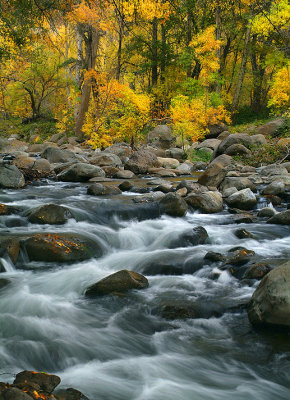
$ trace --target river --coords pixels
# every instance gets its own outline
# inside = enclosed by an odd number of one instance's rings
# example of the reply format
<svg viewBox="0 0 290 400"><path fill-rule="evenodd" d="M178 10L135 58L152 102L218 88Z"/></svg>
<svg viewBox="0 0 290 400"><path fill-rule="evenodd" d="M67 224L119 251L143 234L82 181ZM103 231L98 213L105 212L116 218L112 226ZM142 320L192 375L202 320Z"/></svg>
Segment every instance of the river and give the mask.
<svg viewBox="0 0 290 400"><path fill-rule="evenodd" d="M226 212L210 215L190 211L183 219L156 215L151 207L134 213L126 195L106 199L86 196L86 185L48 182L28 186L22 190L0 190L0 202L20 207L24 210L21 216L0 216L0 236L45 232L78 232L101 244L104 254L101 258L72 264L30 263L24 258L21 267L17 269L6 259L1 259L5 271L0 276L12 282L0 290L0 380L12 382L15 374L24 369L53 373L62 377L61 387L74 387L93 400L277 400L290 398L290 347L289 334L281 332L256 332L249 323L245 306L258 283L249 286L232 277L227 271L220 271L217 263L207 263L202 259L208 251L224 253L236 246L242 246L255 251L257 260L269 259L278 263L290 257L290 227L256 223L249 225L239 225L254 234L255 239L238 239L234 234L237 225L233 223L233 217ZM87 287L104 277L121 269L133 270L146 275L150 285L148 289L131 293L124 297L108 296L92 299L85 298L83 294ZM62 226L37 225L28 223L24 212L46 202L68 206L76 217ZM196 226L204 226L211 241L203 246L170 248L170 244L183 233ZM198 310L199 317L173 320L165 317L168 304L179 309L183 304ZM149 275L144 272L148 267L159 263L178 267L179 275Z"/></svg>

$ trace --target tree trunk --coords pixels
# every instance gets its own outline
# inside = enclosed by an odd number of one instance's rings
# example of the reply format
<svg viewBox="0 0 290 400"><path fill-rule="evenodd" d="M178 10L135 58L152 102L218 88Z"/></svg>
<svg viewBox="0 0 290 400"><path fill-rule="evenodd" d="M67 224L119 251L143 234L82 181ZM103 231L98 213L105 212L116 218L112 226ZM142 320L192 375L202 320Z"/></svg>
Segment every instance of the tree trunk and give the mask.
<svg viewBox="0 0 290 400"><path fill-rule="evenodd" d="M255 113L260 113L262 109L263 105L263 98L262 94L264 77L265 73L265 68L263 67L263 63L265 58L264 54L260 54L259 64L258 61L257 50L256 45L257 39L257 35L254 35L252 40L251 57L251 61L253 77L253 89L252 108Z"/></svg>
<svg viewBox="0 0 290 400"><path fill-rule="evenodd" d="M99 45L100 35L92 25L86 27L83 31L83 38L85 45L85 55L84 62L86 71L88 71L95 68L96 61L98 49ZM87 111L88 111L92 82L91 78L83 81L81 92L81 97L76 119L76 123L75 132L78 137L83 138L83 134L82 129Z"/></svg>
<svg viewBox="0 0 290 400"><path fill-rule="evenodd" d="M216 10L216 40L221 40L221 8L219 2L218 3ZM218 59L219 65L219 70L218 72L220 76L221 74L221 60L222 52L221 45L216 51L216 55ZM219 94L221 90L221 84L219 80L216 83L216 90Z"/></svg>
<svg viewBox="0 0 290 400"><path fill-rule="evenodd" d="M158 21L156 17L154 17L152 24L152 86L156 85L158 81L158 41Z"/></svg>
<svg viewBox="0 0 290 400"><path fill-rule="evenodd" d="M165 81L165 77L166 61L166 28L164 24L162 24L161 27L161 61L160 59L161 80L163 82Z"/></svg>
<svg viewBox="0 0 290 400"><path fill-rule="evenodd" d="M119 24L118 41L117 61L116 78L116 80L120 80L121 71L122 63L122 48L124 29L124 24L122 19Z"/></svg>
<svg viewBox="0 0 290 400"><path fill-rule="evenodd" d="M187 32L186 43L187 49L189 52L189 47L190 43L192 40L192 11L188 5L187 14ZM191 76L191 72L192 66L190 63L187 68L187 77L190 78Z"/></svg>
<svg viewBox="0 0 290 400"><path fill-rule="evenodd" d="M239 104L242 87L246 70L247 61L249 49L249 43L251 35L251 27L249 26L246 31L244 42L244 46L243 51L240 68L239 74L235 88L235 90L233 98L232 108L232 112L235 112L237 109Z"/></svg>

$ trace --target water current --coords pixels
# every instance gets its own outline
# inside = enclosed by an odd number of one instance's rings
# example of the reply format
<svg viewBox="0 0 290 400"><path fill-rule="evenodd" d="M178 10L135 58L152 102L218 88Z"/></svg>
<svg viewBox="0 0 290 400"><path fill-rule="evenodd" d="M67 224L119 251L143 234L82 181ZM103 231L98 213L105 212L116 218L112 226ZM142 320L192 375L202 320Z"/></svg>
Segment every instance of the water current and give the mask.
<svg viewBox="0 0 290 400"><path fill-rule="evenodd" d="M202 259L208 251L224 253L236 246L242 246L255 251L257 260L269 259L278 264L290 257L290 228L259 223L238 226L250 230L256 238L239 240L233 233L237 227L231 215L226 212L210 215L190 211L183 219L160 216L149 206L142 206L135 212L126 196L103 199L86 196L86 185L49 182L38 185L31 185L19 191L0 190L0 202L22 208L22 215L0 216L0 236L6 236L47 232L76 232L102 244L104 254L101 258L72 264L30 263L25 259L18 270L4 257L0 261L5 272L0 274L0 279L8 279L11 283L0 290L0 380L12 382L14 374L26 369L54 373L62 378L62 387L74 387L93 400L274 400L290 398L290 349L289 334L281 332L257 332L250 325L245 307L258 283L251 286L245 285L225 271L220 271L217 263L207 263ZM150 284L148 289L131 293L124 297L108 296L88 300L83 294L85 289L102 278L123 268L146 274ZM62 204L70 208L76 217L62 226L38 225L28 223L25 212L44 203ZM171 248L170 243L195 226L203 226L207 231L210 239L209 243L192 247ZM167 304L179 307L188 305L199 310L199 318L167 320L162 312ZM149 275L144 272L148 267L159 263L178 266L182 273L175 275Z"/></svg>

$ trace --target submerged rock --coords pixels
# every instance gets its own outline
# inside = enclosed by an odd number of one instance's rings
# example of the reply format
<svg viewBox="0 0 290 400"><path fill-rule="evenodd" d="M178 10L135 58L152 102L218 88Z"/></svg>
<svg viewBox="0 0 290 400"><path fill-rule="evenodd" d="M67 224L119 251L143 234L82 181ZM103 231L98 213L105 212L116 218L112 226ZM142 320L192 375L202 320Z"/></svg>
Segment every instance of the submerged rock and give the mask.
<svg viewBox="0 0 290 400"><path fill-rule="evenodd" d="M189 231L181 234L180 237L176 239L170 243L169 248L174 249L172 248L182 247L195 246L203 244L208 240L208 234L206 230L206 229L201 226L198 226Z"/></svg>
<svg viewBox="0 0 290 400"><path fill-rule="evenodd" d="M136 272L127 270L121 270L107 277L87 288L85 292L85 296L90 297L97 296L101 296L109 294L116 294L126 292L132 289L143 289L149 286L148 280L142 275Z"/></svg>
<svg viewBox="0 0 290 400"><path fill-rule="evenodd" d="M29 238L22 241L22 245L26 251L30 261L59 262L67 262L82 261L90 258L94 256L100 256L102 252L100 246L96 243L78 234L59 234L46 233L42 234L36 234Z"/></svg>
<svg viewBox="0 0 290 400"><path fill-rule="evenodd" d="M290 327L290 261L272 270L264 277L255 291L248 306L248 315L250 322L255 326L274 325Z"/></svg>
<svg viewBox="0 0 290 400"><path fill-rule="evenodd" d="M58 225L65 224L69 219L74 217L68 208L59 205L51 204L47 204L38 207L30 212L28 219L30 223L41 224L54 224Z"/></svg>
<svg viewBox="0 0 290 400"><path fill-rule="evenodd" d="M77 390L76 390L72 388L70 388L66 389L58 390L54 395L57 400L89 400L86 396Z"/></svg>

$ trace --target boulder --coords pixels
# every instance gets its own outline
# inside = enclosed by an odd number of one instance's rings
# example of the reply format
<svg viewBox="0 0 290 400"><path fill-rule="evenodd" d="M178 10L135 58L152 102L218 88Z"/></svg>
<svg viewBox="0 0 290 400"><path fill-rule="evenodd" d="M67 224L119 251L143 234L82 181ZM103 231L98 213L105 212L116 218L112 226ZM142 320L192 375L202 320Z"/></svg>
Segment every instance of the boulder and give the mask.
<svg viewBox="0 0 290 400"><path fill-rule="evenodd" d="M119 179L132 179L136 178L135 174L132 171L120 169L121 170L119 170L115 173L113 177Z"/></svg>
<svg viewBox="0 0 290 400"><path fill-rule="evenodd" d="M73 162L77 162L78 160L76 156L73 152L66 150L61 150L60 148L51 146L53 147L48 147L43 151L41 156L46 159L51 163L62 163Z"/></svg>
<svg viewBox="0 0 290 400"><path fill-rule="evenodd" d="M246 177L226 177L222 182L219 188L223 193L226 189L232 188L236 188L239 191L244 189L249 188L254 192L256 192L256 187L254 183L249 179Z"/></svg>
<svg viewBox="0 0 290 400"><path fill-rule="evenodd" d="M20 209L16 207L7 205L2 203L0 203L0 216L7 215L11 215L19 213Z"/></svg>
<svg viewBox="0 0 290 400"><path fill-rule="evenodd" d="M238 229L234 231L234 234L237 238L242 239L247 239L252 238L252 239L254 238L253 234L252 234L246 230L242 228L243 229Z"/></svg>
<svg viewBox="0 0 290 400"><path fill-rule="evenodd" d="M239 191L238 190L236 187L229 187L225 189L222 192L223 199L224 198L226 198Z"/></svg>
<svg viewBox="0 0 290 400"><path fill-rule="evenodd" d="M153 142L154 146L159 147L163 149L169 149L175 141L176 139L172 134L172 129L167 125L157 125L153 130L148 133L147 138L147 142L152 144Z"/></svg>
<svg viewBox="0 0 290 400"><path fill-rule="evenodd" d="M278 118L274 120L269 122L266 124L261 126L257 129L257 133L265 136L269 135L273 137L275 137L280 128L282 127L284 123L284 119L282 118Z"/></svg>
<svg viewBox="0 0 290 400"><path fill-rule="evenodd" d="M252 279L261 280L265 275L269 273L272 269L268 264L264 263L254 263L256 264L251 264L247 269L243 277L243 279Z"/></svg>
<svg viewBox="0 0 290 400"><path fill-rule="evenodd" d="M191 172L192 174L194 168L193 167L193 163L187 160L188 161L186 161L178 166L176 169L181 175L191 175Z"/></svg>
<svg viewBox="0 0 290 400"><path fill-rule="evenodd" d="M201 226L197 226L190 231L182 233L178 238L174 240L170 243L169 248L173 249L179 247L188 247L200 245L205 243L208 239L208 234L206 230L206 229Z"/></svg>
<svg viewBox="0 0 290 400"><path fill-rule="evenodd" d="M5 165L0 165L0 188L2 187L6 188L17 189L24 187L25 183L25 180L23 175L15 165L3 164Z"/></svg>
<svg viewBox="0 0 290 400"><path fill-rule="evenodd" d="M233 194L226 199L227 204L231 207L235 207L244 210L249 210L253 208L257 203L257 200L255 194L248 188L241 190Z"/></svg>
<svg viewBox="0 0 290 400"><path fill-rule="evenodd" d="M284 137L286 138L281 138L277 143L278 146L281 146L290 147L290 137Z"/></svg>
<svg viewBox="0 0 290 400"><path fill-rule="evenodd" d="M176 159L181 162L183 160L186 158L186 154L183 149L177 148L171 148L165 151L165 157L170 157L174 159ZM161 155L160 157L162 157Z"/></svg>
<svg viewBox="0 0 290 400"><path fill-rule="evenodd" d="M57 176L60 181L71 182L85 182L92 178L97 177L105 177L105 173L100 167L93 165L82 163L78 163L71 166L63 171L59 174Z"/></svg>
<svg viewBox="0 0 290 400"><path fill-rule="evenodd" d="M165 158L157 157L159 163L163 168L168 169L176 169L180 164L178 160L173 158Z"/></svg>
<svg viewBox="0 0 290 400"><path fill-rule="evenodd" d="M272 270L264 277L255 291L248 306L248 316L251 323L255 326L262 326L266 325L270 326L277 325L290 327L290 261Z"/></svg>
<svg viewBox="0 0 290 400"><path fill-rule="evenodd" d="M196 146L196 150L199 150L203 148L208 148L214 151L215 150L217 149L221 142L220 140L216 139L207 139L205 140Z"/></svg>
<svg viewBox="0 0 290 400"><path fill-rule="evenodd" d="M181 217L185 215L188 209L188 206L184 199L174 193L168 193L159 201L161 212L174 217Z"/></svg>
<svg viewBox="0 0 290 400"><path fill-rule="evenodd" d="M278 213L272 217L267 221L267 223L272 224L286 225L290 225L290 210L288 210Z"/></svg>
<svg viewBox="0 0 290 400"><path fill-rule="evenodd" d="M138 290L146 288L149 286L148 280L142 275L133 271L125 270L121 270L107 277L87 288L85 292L85 296L90 297L108 295L108 294L123 293L133 289L138 289Z"/></svg>
<svg viewBox="0 0 290 400"><path fill-rule="evenodd" d="M104 153L108 152L117 155L122 161L126 160L130 157L132 153L132 149L131 148L128 144L123 142L124 143L117 143L105 149L103 152Z"/></svg>
<svg viewBox="0 0 290 400"><path fill-rule="evenodd" d="M16 387L8 387L4 389L0 393L0 400L33 400L33 397L30 396L26 393Z"/></svg>
<svg viewBox="0 0 290 400"><path fill-rule="evenodd" d="M206 138L216 138L223 132L228 130L228 126L222 123L218 123L218 124L209 125L208 128L208 133L206 134Z"/></svg>
<svg viewBox="0 0 290 400"><path fill-rule="evenodd" d="M42 233L34 235L27 239L24 239L21 243L27 253L28 257L30 261L59 262L71 262L87 260L95 256L100 256L102 252L99 244L92 241L78 234L64 234Z"/></svg>
<svg viewBox="0 0 290 400"><path fill-rule="evenodd" d="M39 373L32 371L24 371L17 374L13 384L18 386L28 384L29 386L36 385L35 388L46 395L50 395L56 387L60 384L61 380L58 376L44 373Z"/></svg>
<svg viewBox="0 0 290 400"><path fill-rule="evenodd" d="M69 218L73 218L72 214L68 208L59 205L51 204L45 204L34 209L30 211L28 219L30 223L41 224L54 224L58 225L65 224Z"/></svg>
<svg viewBox="0 0 290 400"><path fill-rule="evenodd" d="M153 191L159 191L165 193L165 194L173 191L173 187L172 184L166 182L166 183L159 185L153 189L155 190Z"/></svg>
<svg viewBox="0 0 290 400"><path fill-rule="evenodd" d="M149 168L154 167L159 167L160 165L156 156L150 152L146 150L141 150L134 152L129 159L125 164L125 169L127 169L131 171L135 174L146 174Z"/></svg>
<svg viewBox="0 0 290 400"><path fill-rule="evenodd" d="M114 178L113 177L119 170L119 168L118 167L110 166L103 166L101 167L102 169L105 173L106 177L110 178Z"/></svg>
<svg viewBox="0 0 290 400"><path fill-rule="evenodd" d="M225 256L220 253L218 253L210 251L209 253L208 251L204 257L204 260L212 262L224 262L226 258L225 257Z"/></svg>
<svg viewBox="0 0 290 400"><path fill-rule="evenodd" d="M95 196L112 195L117 195L122 193L122 191L118 188L116 187L106 186L100 183L94 183L88 187L87 194Z"/></svg>
<svg viewBox="0 0 290 400"><path fill-rule="evenodd" d="M285 193L285 185L283 182L279 181L275 181L271 183L262 191L262 194L269 195L280 195Z"/></svg>
<svg viewBox="0 0 290 400"><path fill-rule="evenodd" d="M28 143L22 141L16 140L18 139L6 140L4 139L0 145L0 152L3 153L9 153L13 154L20 151L21 152L26 152L28 148Z"/></svg>
<svg viewBox="0 0 290 400"><path fill-rule="evenodd" d="M158 191L151 193L147 193L140 196L138 196L132 199L134 203L142 203L155 202L159 201L164 198L165 194L164 193L160 191ZM134 189L132 189L132 191L137 191Z"/></svg>
<svg viewBox="0 0 290 400"><path fill-rule="evenodd" d="M239 249L232 251L229 252L230 256L227 258L226 263L227 264L234 266L240 266L248 263L255 254L255 252L254 251L243 248L242 248L240 249Z"/></svg>
<svg viewBox="0 0 290 400"><path fill-rule="evenodd" d="M225 177L227 172L227 171L226 167L230 166L232 162L232 158L230 156L226 155L221 155L213 160L209 165L205 171L201 174L198 180L198 184L199 183L202 185L214 187L218 187Z"/></svg>
<svg viewBox="0 0 290 400"><path fill-rule="evenodd" d="M178 172L179 171L171 169L157 168L149 168L148 171L149 174L154 174L155 176L164 177L176 177Z"/></svg>
<svg viewBox="0 0 290 400"><path fill-rule="evenodd" d="M119 167L122 165L122 161L121 160L116 154L105 151L107 152L102 152L94 154L94 156L90 158L90 163L94 165L97 165L101 167L104 166L108 166Z"/></svg>
<svg viewBox="0 0 290 400"><path fill-rule="evenodd" d="M15 237L3 236L4 237L0 237L0 251L2 252L4 256L7 254L13 263L16 264L20 251L20 244L19 239Z"/></svg>
<svg viewBox="0 0 290 400"><path fill-rule="evenodd" d="M125 181L123 182L118 186L119 188L122 192L125 191L129 191L133 188L133 184L132 183L128 181Z"/></svg>
<svg viewBox="0 0 290 400"><path fill-rule="evenodd" d="M276 164L272 164L258 169L262 176L268 177L272 176L283 175L287 175L288 173L287 169L283 166L283 164L280 165Z"/></svg>
<svg viewBox="0 0 290 400"><path fill-rule="evenodd" d="M260 134L258 134L250 136L251 144L252 147L259 147L264 145L267 144L267 141L264 135Z"/></svg>
<svg viewBox="0 0 290 400"><path fill-rule="evenodd" d="M209 192L197 193L190 193L185 199L186 201L191 207L196 208L206 213L215 213L219 212L223 210L223 202L222 195L217 191L207 191Z"/></svg>
<svg viewBox="0 0 290 400"><path fill-rule="evenodd" d="M217 155L225 153L227 149L231 146L236 144L240 144L246 147L248 149L251 144L251 137L248 135L244 133L239 133L235 134L231 134L222 141L217 149Z"/></svg>
<svg viewBox="0 0 290 400"><path fill-rule="evenodd" d="M270 218L277 214L276 210L274 208L270 207L265 207L260 210L259 211L257 215L259 217L266 218Z"/></svg>
<svg viewBox="0 0 290 400"><path fill-rule="evenodd" d="M86 396L77 390L76 390L72 388L67 388L69 389L62 389L57 391L54 395L57 400L89 400Z"/></svg>
<svg viewBox="0 0 290 400"><path fill-rule="evenodd" d="M233 144L227 148L224 152L224 154L226 154L230 156L241 155L247 155L251 154L251 151L246 147L242 144L238 143L237 144Z"/></svg>

